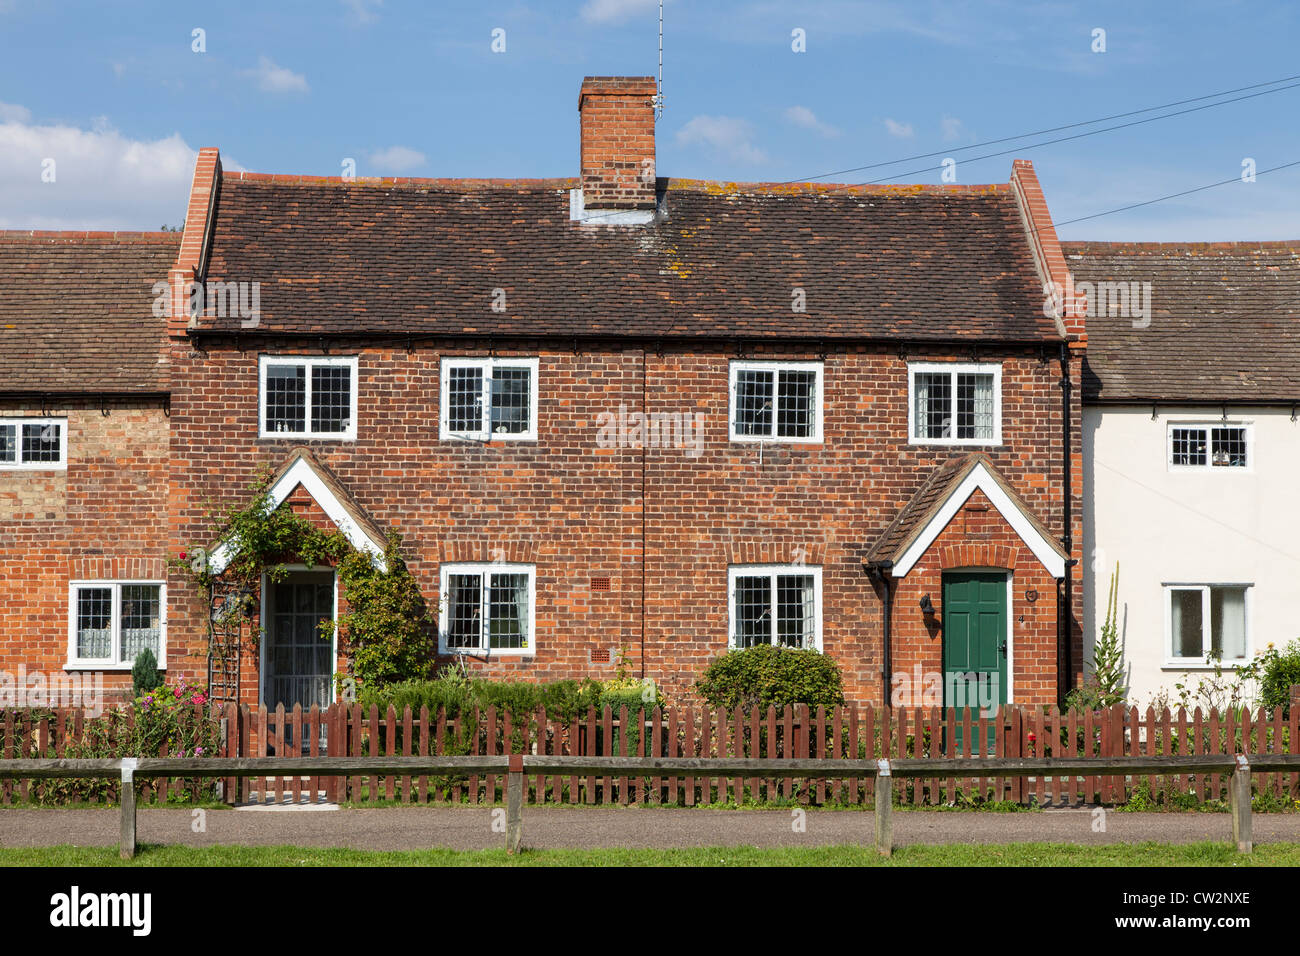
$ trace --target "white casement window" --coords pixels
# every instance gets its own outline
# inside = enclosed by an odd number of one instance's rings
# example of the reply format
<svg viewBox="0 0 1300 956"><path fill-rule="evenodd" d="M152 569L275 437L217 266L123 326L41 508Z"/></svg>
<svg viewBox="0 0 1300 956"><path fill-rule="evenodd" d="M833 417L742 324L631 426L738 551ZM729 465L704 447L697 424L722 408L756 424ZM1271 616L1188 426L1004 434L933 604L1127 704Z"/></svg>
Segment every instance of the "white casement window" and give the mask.
<svg viewBox="0 0 1300 956"><path fill-rule="evenodd" d="M1166 650L1169 665L1204 665L1211 656L1219 656L1225 665L1241 663L1247 659L1249 646L1248 584L1215 584L1197 585L1178 584L1165 586L1168 638Z"/></svg>
<svg viewBox="0 0 1300 956"><path fill-rule="evenodd" d="M0 470L58 470L66 468L67 418L0 418Z"/></svg>
<svg viewBox="0 0 1300 956"><path fill-rule="evenodd" d="M995 364L916 363L909 365L909 441L914 444L982 445L1001 444L1001 366Z"/></svg>
<svg viewBox="0 0 1300 956"><path fill-rule="evenodd" d="M356 438L358 361L356 357L307 357L262 355L259 361L259 438L352 439Z"/></svg>
<svg viewBox="0 0 1300 956"><path fill-rule="evenodd" d="M730 567L728 574L730 647L745 648L761 644L771 644L785 647L822 649L821 567L794 565L742 565Z"/></svg>
<svg viewBox="0 0 1300 956"><path fill-rule="evenodd" d="M442 564L440 575L440 594L443 611L440 624L440 652L445 654L506 655L527 655L535 653L534 629L535 619L535 565L499 563Z"/></svg>
<svg viewBox="0 0 1300 956"><path fill-rule="evenodd" d="M146 648L152 650L160 668L165 668L166 644L166 588L161 582L117 580L113 581L73 581L69 589L69 668L102 670L130 669L138 655Z"/></svg>
<svg viewBox="0 0 1300 956"><path fill-rule="evenodd" d="M823 398L823 362L732 361L730 367L730 441L822 442Z"/></svg>
<svg viewBox="0 0 1300 956"><path fill-rule="evenodd" d="M1235 468L1248 471L1251 467L1252 449L1251 426L1240 423L1217 423L1209 424L1170 422L1168 429L1168 461L1171 469Z"/></svg>
<svg viewBox="0 0 1300 956"><path fill-rule="evenodd" d="M444 358L441 363L442 407L440 433L442 439L461 438L481 441L498 440L537 440L537 424L539 359L535 358Z"/></svg>

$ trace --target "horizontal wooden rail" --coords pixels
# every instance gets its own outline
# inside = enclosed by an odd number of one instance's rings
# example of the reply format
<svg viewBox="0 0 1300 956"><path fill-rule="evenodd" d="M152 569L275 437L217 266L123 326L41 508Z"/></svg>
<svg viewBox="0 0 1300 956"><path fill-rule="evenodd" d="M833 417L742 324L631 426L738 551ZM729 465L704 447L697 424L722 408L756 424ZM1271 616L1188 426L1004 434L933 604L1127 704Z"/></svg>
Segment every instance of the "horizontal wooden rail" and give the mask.
<svg viewBox="0 0 1300 956"><path fill-rule="evenodd" d="M1160 773L1228 773L1233 839L1240 852L1251 852L1251 772L1300 771L1300 754L1033 758L913 758L860 760L663 757L599 757L534 755L491 756L341 756L240 758L0 759L0 778L121 778L121 856L134 856L136 840L136 807L134 777L237 777L281 774L322 776L367 773L408 774L503 773L507 779L507 851L518 852L522 839L523 780L525 775L656 775L673 773L708 777L766 775L838 778L1000 776L1073 776ZM875 802L876 844L883 855L892 853L892 804L878 796Z"/></svg>

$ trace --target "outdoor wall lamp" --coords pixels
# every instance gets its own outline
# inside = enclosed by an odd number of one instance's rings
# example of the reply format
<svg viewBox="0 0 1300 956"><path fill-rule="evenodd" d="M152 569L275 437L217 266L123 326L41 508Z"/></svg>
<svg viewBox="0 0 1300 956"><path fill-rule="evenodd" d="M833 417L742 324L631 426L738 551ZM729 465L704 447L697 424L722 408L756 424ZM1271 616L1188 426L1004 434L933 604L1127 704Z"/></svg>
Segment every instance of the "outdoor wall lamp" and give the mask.
<svg viewBox="0 0 1300 956"><path fill-rule="evenodd" d="M936 613L930 595L927 593L921 597L919 604L924 615L928 616L932 616Z"/></svg>

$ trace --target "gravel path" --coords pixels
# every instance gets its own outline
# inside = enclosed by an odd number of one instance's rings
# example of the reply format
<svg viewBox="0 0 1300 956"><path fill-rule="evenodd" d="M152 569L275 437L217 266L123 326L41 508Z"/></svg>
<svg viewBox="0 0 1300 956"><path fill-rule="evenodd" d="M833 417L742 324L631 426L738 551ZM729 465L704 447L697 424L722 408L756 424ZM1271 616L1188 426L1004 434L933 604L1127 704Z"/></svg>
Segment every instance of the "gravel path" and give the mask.
<svg viewBox="0 0 1300 956"><path fill-rule="evenodd" d="M373 850L398 850L437 846L463 850L501 847L504 836L494 831L492 810L483 808L285 809L213 810L205 812L205 832L194 832L194 811L186 809L141 809L137 818L140 843L333 846ZM647 847L662 848L743 845L768 847L869 842L874 838L874 816L866 811L808 811L800 822L790 810L753 811L678 809L525 807L524 844L533 848ZM1018 813L940 812L894 812L895 844L1065 842L1081 844L1154 841L1178 843L1230 839L1230 817L1221 813L1105 813L1105 832L1095 832L1093 810L1084 809ZM0 811L0 846L117 845L119 820L116 810L4 809ZM1254 842L1300 842L1300 814L1254 814Z"/></svg>

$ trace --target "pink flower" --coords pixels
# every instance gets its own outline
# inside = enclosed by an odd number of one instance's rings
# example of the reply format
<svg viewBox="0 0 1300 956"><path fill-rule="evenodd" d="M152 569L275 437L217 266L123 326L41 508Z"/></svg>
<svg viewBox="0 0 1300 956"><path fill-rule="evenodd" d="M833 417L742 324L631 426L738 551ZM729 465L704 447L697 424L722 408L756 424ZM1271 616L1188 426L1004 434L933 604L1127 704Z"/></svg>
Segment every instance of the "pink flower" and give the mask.
<svg viewBox="0 0 1300 956"><path fill-rule="evenodd" d="M199 705L203 704L206 698L202 693L198 693L192 696L192 703Z"/></svg>

